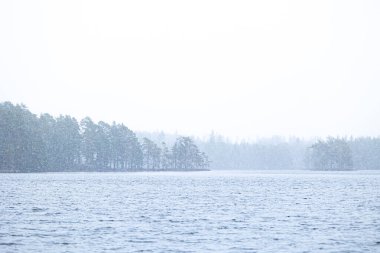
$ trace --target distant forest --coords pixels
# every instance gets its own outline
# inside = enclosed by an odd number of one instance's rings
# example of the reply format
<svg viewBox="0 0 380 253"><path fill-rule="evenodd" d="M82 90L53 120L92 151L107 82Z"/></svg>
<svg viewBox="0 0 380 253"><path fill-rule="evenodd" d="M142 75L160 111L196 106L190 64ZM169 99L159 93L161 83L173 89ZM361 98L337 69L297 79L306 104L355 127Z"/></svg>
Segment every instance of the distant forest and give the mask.
<svg viewBox="0 0 380 253"><path fill-rule="evenodd" d="M55 118L47 113L37 116L33 114L23 105L14 105L9 102L0 103L0 172L31 172L54 171L128 171L151 170L195 170L206 169L209 164L207 155L200 151L191 138L187 137L178 137L170 149L164 142L157 144L147 138L138 139L135 133L122 124L109 124L102 122L94 123L88 116L79 122L71 116L62 116Z"/></svg>
<svg viewBox="0 0 380 253"><path fill-rule="evenodd" d="M76 171L130 171L153 170L200 170L204 169L257 170L277 169L282 170L303 169L326 170L371 170L380 169L380 138L369 137L353 138L334 138L307 140L296 138L275 137L264 139L259 139L254 142L231 142L216 134L212 134L206 139L200 139L162 133L148 133L134 132L122 124L109 124L102 121L95 123L88 117L83 119L79 122L71 116L64 116L54 117L48 114L36 115L32 113L23 105L14 105L9 102L0 103L0 172Z"/></svg>
<svg viewBox="0 0 380 253"><path fill-rule="evenodd" d="M367 137L353 138L345 138L331 137L324 139L309 139L307 140L295 137L287 138L276 136L269 138L263 138L252 141L248 141L232 142L219 135L213 133L206 139L194 138L195 142L208 156L211 162L209 168L213 170L223 169L252 170L266 170L270 169L285 170L290 170L294 169L303 170L375 170L380 169L380 138ZM160 132L155 133L137 132L137 136L149 136L150 139L159 142L164 140L168 143L174 142L178 135L167 134Z"/></svg>
<svg viewBox="0 0 380 253"><path fill-rule="evenodd" d="M233 143L224 139L220 136L211 135L209 139L205 141L199 140L196 141L199 147L208 154L211 161L210 169L237 169L246 170L253 169L257 170L276 169L283 170L300 169L323 170L376 170L380 169L380 138L369 137L351 138L345 138L331 137L324 139L306 140L298 138L288 138L276 137L265 139L261 139L254 142L247 142Z"/></svg>

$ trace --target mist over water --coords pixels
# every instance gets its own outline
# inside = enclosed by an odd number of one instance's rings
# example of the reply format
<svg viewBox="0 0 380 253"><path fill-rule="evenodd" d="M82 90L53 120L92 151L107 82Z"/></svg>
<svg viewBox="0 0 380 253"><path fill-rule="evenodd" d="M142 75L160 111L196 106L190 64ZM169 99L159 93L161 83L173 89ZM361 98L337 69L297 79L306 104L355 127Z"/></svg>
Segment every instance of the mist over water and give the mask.
<svg viewBox="0 0 380 253"><path fill-rule="evenodd" d="M378 171L332 172L280 171L233 172L229 171L217 172L201 172L78 173L10 174L0 174L0 252L135 252L348 252L375 252L380 250L379 232L380 228L380 175Z"/></svg>

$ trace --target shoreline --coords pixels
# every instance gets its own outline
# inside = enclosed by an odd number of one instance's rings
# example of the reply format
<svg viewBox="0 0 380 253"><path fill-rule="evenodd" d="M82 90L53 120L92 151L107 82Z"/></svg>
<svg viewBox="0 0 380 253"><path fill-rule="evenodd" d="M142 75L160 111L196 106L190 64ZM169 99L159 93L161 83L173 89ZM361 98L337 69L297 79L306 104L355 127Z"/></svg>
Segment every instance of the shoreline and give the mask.
<svg viewBox="0 0 380 253"><path fill-rule="evenodd" d="M195 172L212 171L209 169L171 169L161 170L163 169L157 170L148 170L144 169L142 170L137 169L133 170L70 170L50 171L0 171L0 174L22 174L22 173L26 174L31 173L76 173L76 172L81 173L85 173L94 172L99 173L120 172L130 173L139 172Z"/></svg>

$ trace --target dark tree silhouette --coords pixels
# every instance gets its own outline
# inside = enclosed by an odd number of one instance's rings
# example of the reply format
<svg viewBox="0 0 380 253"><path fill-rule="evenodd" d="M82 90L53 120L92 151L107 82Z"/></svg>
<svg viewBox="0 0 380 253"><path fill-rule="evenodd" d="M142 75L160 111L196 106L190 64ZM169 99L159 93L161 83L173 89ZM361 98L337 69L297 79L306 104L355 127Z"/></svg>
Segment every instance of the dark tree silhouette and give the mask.
<svg viewBox="0 0 380 253"><path fill-rule="evenodd" d="M59 171L75 171L80 170L103 171L116 170L120 171L137 170L151 170L187 168L206 168L204 161L208 161L205 154L200 155L202 159L194 158L194 154L199 154L198 149L191 140L186 139L191 148L193 162L187 161L179 167L173 167L172 155L166 145L162 142L162 149L152 141L145 137L140 143L135 133L122 124L114 124L110 125L104 122L95 123L88 117L82 119L79 125L75 118L68 116L61 116L55 118L48 114L43 114L39 117L33 114L23 105L14 105L10 102L0 103L0 171L7 172Z"/></svg>
<svg viewBox="0 0 380 253"><path fill-rule="evenodd" d="M311 146L311 153L310 160L312 169L325 170L349 170L353 169L352 153L349 145L346 140L338 138L328 138L327 141L319 141Z"/></svg>

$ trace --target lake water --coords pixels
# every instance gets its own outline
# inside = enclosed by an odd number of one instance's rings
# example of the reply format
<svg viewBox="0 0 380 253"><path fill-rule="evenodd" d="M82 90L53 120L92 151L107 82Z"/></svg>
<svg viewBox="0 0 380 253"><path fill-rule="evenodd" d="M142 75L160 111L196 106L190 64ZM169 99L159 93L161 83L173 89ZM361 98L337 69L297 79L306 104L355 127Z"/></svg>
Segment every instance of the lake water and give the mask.
<svg viewBox="0 0 380 253"><path fill-rule="evenodd" d="M0 174L0 252L192 252L380 252L380 172L331 172L327 173L294 171L290 172L220 172L212 172L99 173Z"/></svg>

